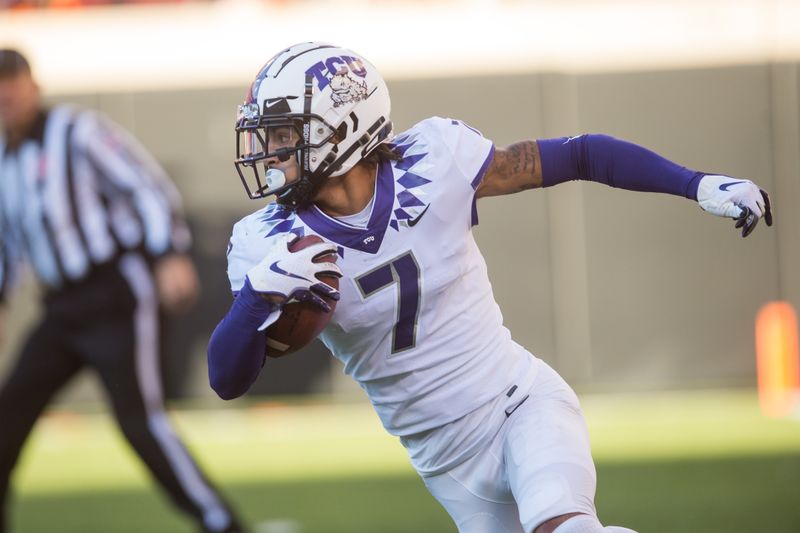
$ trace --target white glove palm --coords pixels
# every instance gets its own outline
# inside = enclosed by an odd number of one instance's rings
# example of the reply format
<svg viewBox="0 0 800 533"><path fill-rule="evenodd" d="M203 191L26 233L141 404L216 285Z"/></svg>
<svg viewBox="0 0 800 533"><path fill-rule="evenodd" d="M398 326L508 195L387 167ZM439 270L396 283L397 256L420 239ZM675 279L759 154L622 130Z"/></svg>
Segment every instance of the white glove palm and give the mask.
<svg viewBox="0 0 800 533"><path fill-rule="evenodd" d="M280 305L301 301L311 301L328 312L330 308L321 295L338 301L340 294L337 290L318 279L316 275L328 275L341 277L342 273L338 266L331 262L313 262L315 258L336 253L336 245L326 242L316 243L295 252L289 252L288 245L297 238L294 234L282 234L277 239L264 258L255 266L248 271L247 278L255 291L264 295L269 295Z"/></svg>
<svg viewBox="0 0 800 533"><path fill-rule="evenodd" d="M742 228L742 236L745 237L752 232L760 218L764 218L768 226L772 226L772 215L769 197L767 193L749 180L739 179L718 175L706 175L700 181L697 193L697 199L702 209L718 216L734 218L736 221L735 228Z"/></svg>

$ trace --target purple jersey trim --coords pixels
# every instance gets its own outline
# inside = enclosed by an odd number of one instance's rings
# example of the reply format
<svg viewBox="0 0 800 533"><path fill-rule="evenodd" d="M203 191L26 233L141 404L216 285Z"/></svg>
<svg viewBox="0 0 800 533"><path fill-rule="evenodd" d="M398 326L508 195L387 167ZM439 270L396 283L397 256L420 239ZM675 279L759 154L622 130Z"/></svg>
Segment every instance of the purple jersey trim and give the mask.
<svg viewBox="0 0 800 533"><path fill-rule="evenodd" d="M495 147L492 143L492 145L489 152L484 162L475 177L471 183L473 190L477 190L478 187L483 180L490 164L493 158L495 151Z"/></svg>
<svg viewBox="0 0 800 533"><path fill-rule="evenodd" d="M495 146L492 144L488 155L478 172L476 176L470 184L475 192L482 182L484 178L489 166L492 162L495 151ZM471 214L471 226L475 226L479 224L479 220L477 208L477 196L473 195Z"/></svg>
<svg viewBox="0 0 800 533"><path fill-rule="evenodd" d="M394 198L394 178L392 166L389 162L382 162L378 170L374 205L371 216L366 228L357 228L340 222L326 215L314 205L297 213L301 220L323 238L349 248L358 250L375 255L379 250L391 217Z"/></svg>

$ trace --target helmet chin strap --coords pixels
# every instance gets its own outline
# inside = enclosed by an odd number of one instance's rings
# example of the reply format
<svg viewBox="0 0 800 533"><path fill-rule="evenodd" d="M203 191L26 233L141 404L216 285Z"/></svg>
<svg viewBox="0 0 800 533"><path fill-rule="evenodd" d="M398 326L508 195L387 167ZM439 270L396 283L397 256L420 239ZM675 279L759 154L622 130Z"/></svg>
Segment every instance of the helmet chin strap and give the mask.
<svg viewBox="0 0 800 533"><path fill-rule="evenodd" d="M288 190L277 197L277 202L282 205L295 210L303 208L310 204L321 184L321 180L311 180L305 177L301 177L298 181L288 188Z"/></svg>
<svg viewBox="0 0 800 533"><path fill-rule="evenodd" d="M303 208L309 204L322 182L317 172L311 171L310 151L306 149L297 154L297 158L300 169L300 178L289 187L287 191L277 197L278 203L295 210ZM303 141L306 146L311 145L311 127L310 118L314 88L314 76L309 72L305 78L303 126Z"/></svg>

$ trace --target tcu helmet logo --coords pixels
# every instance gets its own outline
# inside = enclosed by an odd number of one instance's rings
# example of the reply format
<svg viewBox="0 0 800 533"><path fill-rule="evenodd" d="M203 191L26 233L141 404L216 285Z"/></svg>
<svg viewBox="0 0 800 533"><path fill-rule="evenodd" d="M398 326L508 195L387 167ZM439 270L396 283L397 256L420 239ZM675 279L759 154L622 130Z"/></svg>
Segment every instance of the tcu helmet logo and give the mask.
<svg viewBox="0 0 800 533"><path fill-rule="evenodd" d="M367 89L365 81L359 82L349 77L346 71L341 70L330 79L330 84L333 91L331 97L334 103L334 107L338 107L343 104L351 102L357 102L367 97Z"/></svg>
<svg viewBox="0 0 800 533"><path fill-rule="evenodd" d="M347 103L356 102L365 99L369 96L366 83L353 78L350 74L363 78L367 76L367 71L360 59L350 56L333 56L324 61L317 62L306 71L306 75L313 75L317 81L320 91L330 85L332 90L331 97L335 108Z"/></svg>

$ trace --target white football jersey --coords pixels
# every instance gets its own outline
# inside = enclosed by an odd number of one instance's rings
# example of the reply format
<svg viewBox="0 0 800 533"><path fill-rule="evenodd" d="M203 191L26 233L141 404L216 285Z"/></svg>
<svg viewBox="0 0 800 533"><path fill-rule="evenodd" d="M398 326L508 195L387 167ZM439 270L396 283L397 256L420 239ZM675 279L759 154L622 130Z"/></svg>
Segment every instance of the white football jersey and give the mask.
<svg viewBox="0 0 800 533"><path fill-rule="evenodd" d="M313 206L295 213L273 203L235 224L229 250L229 275L233 291L241 289L247 271L264 258L272 237L281 233L314 234L338 245L338 263L344 274L340 282L341 299L321 339L367 393L388 432L405 438L449 424L503 396L521 375L529 374L534 358L512 341L492 292L485 263L470 230L477 221L475 193L493 156L494 146L478 132L459 121L436 117L424 120L392 141L402 159L379 166L372 211L366 228L355 227L328 216Z"/></svg>

